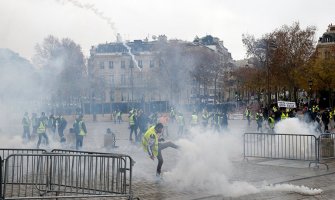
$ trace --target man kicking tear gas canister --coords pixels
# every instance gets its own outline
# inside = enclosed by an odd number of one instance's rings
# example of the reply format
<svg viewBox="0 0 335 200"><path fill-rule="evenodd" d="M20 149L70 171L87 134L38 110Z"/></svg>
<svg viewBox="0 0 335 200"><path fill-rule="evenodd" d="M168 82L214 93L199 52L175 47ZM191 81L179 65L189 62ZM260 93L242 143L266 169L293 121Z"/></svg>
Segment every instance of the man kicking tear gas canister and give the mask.
<svg viewBox="0 0 335 200"><path fill-rule="evenodd" d="M161 169L163 164L163 159L161 151L166 148L171 147L176 149L179 147L178 146L171 142L164 142L164 139L160 139L159 137L163 130L163 124L161 123L156 124L156 125L149 128L144 135L142 139L142 145L144 149L149 155L152 160L156 157L157 157L158 163L157 167L156 176L160 177L161 173Z"/></svg>

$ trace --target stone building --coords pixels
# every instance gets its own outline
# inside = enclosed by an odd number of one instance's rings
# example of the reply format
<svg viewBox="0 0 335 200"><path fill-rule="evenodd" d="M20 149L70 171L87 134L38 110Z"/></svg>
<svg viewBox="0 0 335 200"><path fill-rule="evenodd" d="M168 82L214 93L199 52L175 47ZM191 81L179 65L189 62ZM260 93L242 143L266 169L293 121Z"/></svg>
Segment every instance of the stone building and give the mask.
<svg viewBox="0 0 335 200"><path fill-rule="evenodd" d="M326 59L335 58L335 25L330 24L328 27L328 28L324 34L319 38L318 43L316 47L319 58L320 57L324 59Z"/></svg>
<svg viewBox="0 0 335 200"><path fill-rule="evenodd" d="M88 71L91 78L98 85L97 90L93 88L90 92L92 96L102 103L123 102L137 102L160 101L172 101L171 104L187 104L199 102L201 97L206 95L207 99L213 99L215 90L214 85L208 86L207 94L200 94L201 90L197 93L194 89L194 84L190 74L183 74L182 78L184 82L183 88L176 91L172 83L168 83L161 82L165 75L163 67L164 62L160 57L160 49L156 47L161 43L172 45L179 45L188 48L205 48L213 53L222 55L222 59L227 59L225 62L229 63L230 68L232 65L232 59L230 54L221 41L216 38L211 37L210 40L205 42L200 40L192 42L188 42L177 40L169 40L163 35L152 41L144 40L135 40L131 42L122 43L120 40L116 42L101 44L92 47L90 51L90 57L88 61ZM223 97L227 96L220 92L223 86L221 82L216 88L217 98L217 102L219 94ZM168 80L175 81L180 81L172 77ZM98 91L99 88L103 91ZM176 97L174 100L172 97Z"/></svg>

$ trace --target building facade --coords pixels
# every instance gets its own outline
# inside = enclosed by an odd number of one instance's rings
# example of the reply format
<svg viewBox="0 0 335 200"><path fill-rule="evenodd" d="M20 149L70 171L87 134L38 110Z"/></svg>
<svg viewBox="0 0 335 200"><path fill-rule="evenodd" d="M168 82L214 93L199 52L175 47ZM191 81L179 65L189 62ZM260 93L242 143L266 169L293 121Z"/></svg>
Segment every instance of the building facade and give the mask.
<svg viewBox="0 0 335 200"><path fill-rule="evenodd" d="M335 58L335 25L330 24L328 27L328 28L324 34L319 38L318 42L317 47L316 46L318 56L322 58L322 59L326 59Z"/></svg>
<svg viewBox="0 0 335 200"><path fill-rule="evenodd" d="M172 101L171 104L184 104L197 103L201 99L193 97L207 96L213 99L216 89L216 100L218 101L219 95L223 89L223 79L219 78L215 89L215 85L209 85L206 94L200 92L203 90L194 90L196 84L191 78L185 76L192 76L188 74L183 75L176 80L174 76L164 82L165 75L170 76L174 74L165 74L164 71L170 69L164 69L164 61L161 60L158 45L161 43L169 43L169 45L180 45L189 48L205 48L213 53L222 55L222 62L232 63L231 55L221 42L216 38L210 43L202 43L201 41L189 42L174 40L167 40L166 36L159 36L155 41L142 40L135 40L132 42L123 43L120 41L92 46L90 53L90 57L88 61L88 71L92 80L94 80L97 87L92 88L91 95L99 101L104 103L121 102L138 102L161 101ZM184 81L182 89L174 90L173 83L182 79ZM99 93L97 88L102 89ZM224 97L223 92L220 96Z"/></svg>

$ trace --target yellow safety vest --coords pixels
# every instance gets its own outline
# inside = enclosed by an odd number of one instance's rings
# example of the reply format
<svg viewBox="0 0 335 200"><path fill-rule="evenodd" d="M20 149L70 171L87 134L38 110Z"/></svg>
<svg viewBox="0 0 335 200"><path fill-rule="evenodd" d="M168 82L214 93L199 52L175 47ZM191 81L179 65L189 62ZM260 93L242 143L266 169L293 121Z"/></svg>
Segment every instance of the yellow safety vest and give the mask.
<svg viewBox="0 0 335 200"><path fill-rule="evenodd" d="M37 133L39 134L46 133L46 127L44 122L42 121L40 121L40 123L37 129Z"/></svg>
<svg viewBox="0 0 335 200"><path fill-rule="evenodd" d="M282 121L283 119L287 119L288 117L288 113L284 113L284 111L281 116Z"/></svg>
<svg viewBox="0 0 335 200"><path fill-rule="evenodd" d="M275 120L271 117L269 117L269 125L271 129L273 129L275 124Z"/></svg>
<svg viewBox="0 0 335 200"><path fill-rule="evenodd" d="M153 136L155 138L155 142L154 146L152 150L153 155L156 156L158 155L158 137L155 131L155 126L153 126L149 128L144 135L142 139L142 146L143 148L147 153L148 149L149 141L151 136Z"/></svg>
<svg viewBox="0 0 335 200"><path fill-rule="evenodd" d="M134 114L132 114L129 118L129 125L135 125L134 116Z"/></svg>
<svg viewBox="0 0 335 200"><path fill-rule="evenodd" d="M194 114L192 116L191 124L196 125L198 122L198 116Z"/></svg>

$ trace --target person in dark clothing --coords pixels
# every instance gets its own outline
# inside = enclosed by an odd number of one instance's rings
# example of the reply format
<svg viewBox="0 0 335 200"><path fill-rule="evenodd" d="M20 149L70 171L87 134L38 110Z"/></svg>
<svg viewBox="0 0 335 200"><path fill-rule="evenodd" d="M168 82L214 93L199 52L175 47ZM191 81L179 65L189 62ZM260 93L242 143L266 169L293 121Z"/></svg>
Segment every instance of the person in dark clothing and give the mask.
<svg viewBox="0 0 335 200"><path fill-rule="evenodd" d="M24 116L22 120L23 130L23 138L28 141L29 139L30 141L30 130L31 120L29 119L28 112L25 112Z"/></svg>
<svg viewBox="0 0 335 200"><path fill-rule="evenodd" d="M277 109L274 113L274 117L275 123L278 123L281 119L282 112L278 109L278 111Z"/></svg>
<svg viewBox="0 0 335 200"><path fill-rule="evenodd" d="M36 113L32 113L32 119L31 117L32 127L32 134L37 134L37 129L39 124L38 123L38 118Z"/></svg>
<svg viewBox="0 0 335 200"><path fill-rule="evenodd" d="M328 127L330 120L330 115L328 109L327 109L322 113L321 117L324 127L324 132L328 132Z"/></svg>
<svg viewBox="0 0 335 200"><path fill-rule="evenodd" d="M140 110L139 112L139 116L137 117L137 121L139 129L138 137L138 141L140 141L143 135L146 131L148 127L149 118L146 115L143 110Z"/></svg>
<svg viewBox="0 0 335 200"><path fill-rule="evenodd" d="M263 120L264 120L263 114L261 110L258 110L260 111L256 113L256 117L255 117L257 124L257 131L262 133L263 132L262 129Z"/></svg>
<svg viewBox="0 0 335 200"><path fill-rule="evenodd" d="M224 111L222 115L222 127L224 130L228 128L228 116L226 111Z"/></svg>
<svg viewBox="0 0 335 200"><path fill-rule="evenodd" d="M67 122L62 115L60 115L57 120L58 124L58 132L60 139L61 142L65 142L64 131L67 125Z"/></svg>
<svg viewBox="0 0 335 200"><path fill-rule="evenodd" d="M130 111L129 118L129 127L130 131L129 140L132 141L133 141L132 135L133 135L134 132L134 141L138 142L137 141L138 138L137 133L137 121L136 112L134 111Z"/></svg>

